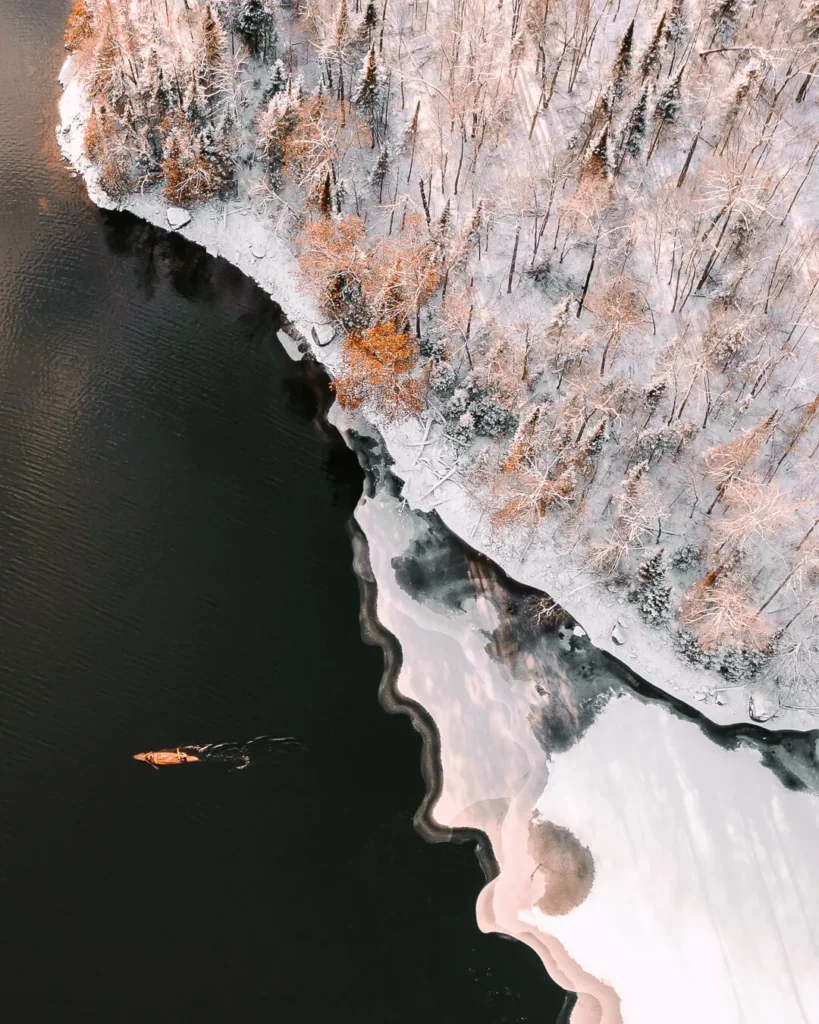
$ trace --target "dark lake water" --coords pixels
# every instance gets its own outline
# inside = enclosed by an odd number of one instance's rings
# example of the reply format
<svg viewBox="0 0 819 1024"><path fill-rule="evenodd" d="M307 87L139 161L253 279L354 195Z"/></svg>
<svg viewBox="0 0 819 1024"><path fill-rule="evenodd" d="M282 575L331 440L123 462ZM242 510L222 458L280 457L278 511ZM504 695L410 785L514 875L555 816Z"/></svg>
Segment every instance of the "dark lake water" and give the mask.
<svg viewBox="0 0 819 1024"><path fill-rule="evenodd" d="M65 3L1 0L0 55L0 884L2 895L0 978L4 1017L14 1021L229 1021L482 1022L553 1021L562 999L528 948L477 932L473 906L483 878L469 846L424 844L410 821L423 795L417 737L406 719L386 716L377 702L382 653L360 641L358 594L346 525L361 489L361 473L348 449L314 425L317 382L306 367L291 364L276 340L277 312L265 296L228 265L124 215L100 214L61 164L53 140ZM130 759L137 750L251 738L264 733L297 735L308 747L236 772L217 764L157 772Z"/></svg>

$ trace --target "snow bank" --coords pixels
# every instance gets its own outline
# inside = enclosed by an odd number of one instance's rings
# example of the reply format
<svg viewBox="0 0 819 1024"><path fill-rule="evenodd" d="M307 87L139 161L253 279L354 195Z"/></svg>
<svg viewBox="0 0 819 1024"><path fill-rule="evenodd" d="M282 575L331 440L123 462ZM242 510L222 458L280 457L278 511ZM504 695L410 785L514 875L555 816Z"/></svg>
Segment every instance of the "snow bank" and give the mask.
<svg viewBox="0 0 819 1024"><path fill-rule="evenodd" d="M595 645L613 655L640 676L721 724L750 721L749 702L754 690L746 686L721 687L718 676L682 662L672 650L666 635L640 621L635 609L573 561L557 532L533 545L530 536L522 531L514 543L492 530L484 501L458 474L454 447L443 435L443 427L432 421L388 422L372 414L373 426L381 433L394 460L396 474L405 482L404 496L414 509L434 509L453 532L494 560L509 576L547 593L581 623ZM176 228L182 236L203 246L212 255L225 258L258 283L283 310L296 334L332 374L339 367L339 347L332 343L333 331L309 295L292 250L271 219L259 219L245 202L211 202L190 211L190 220ZM168 229L170 205L156 192L130 196L117 204L99 188L97 168L83 155L83 132L89 106L67 59L59 77L63 88L57 137L65 158L84 179L90 198L101 208L126 210L161 228ZM774 729L816 729L817 718L805 711L781 708L765 726Z"/></svg>

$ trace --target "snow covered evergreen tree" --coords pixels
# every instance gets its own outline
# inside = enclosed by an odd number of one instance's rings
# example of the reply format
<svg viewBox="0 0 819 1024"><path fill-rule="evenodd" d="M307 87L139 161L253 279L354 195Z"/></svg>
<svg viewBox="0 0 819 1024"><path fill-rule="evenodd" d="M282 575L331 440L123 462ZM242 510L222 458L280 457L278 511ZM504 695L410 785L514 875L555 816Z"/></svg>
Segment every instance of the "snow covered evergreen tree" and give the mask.
<svg viewBox="0 0 819 1024"><path fill-rule="evenodd" d="M368 0L364 15L363 24L366 32L366 36L368 43L372 44L373 34L378 22L378 14L373 0Z"/></svg>
<svg viewBox="0 0 819 1024"><path fill-rule="evenodd" d="M674 124L679 116L681 105L681 93L680 84L684 69L680 69L674 79L667 83L661 91L654 108L654 117L666 124Z"/></svg>
<svg viewBox="0 0 819 1024"><path fill-rule="evenodd" d="M741 10L741 0L711 0L708 11L710 18L714 25L714 33L712 37L712 42L717 40L727 44L732 38L735 26Z"/></svg>
<svg viewBox="0 0 819 1024"><path fill-rule="evenodd" d="M680 572L688 571L701 563L703 556L703 552L698 544L691 542L684 542L674 553L671 558L671 564L672 568Z"/></svg>
<svg viewBox="0 0 819 1024"><path fill-rule="evenodd" d="M646 622L658 626L668 620L670 606L671 588L666 581L666 572L663 555L663 549L661 549L640 564L637 571L637 580L629 595L629 599L637 604L641 616Z"/></svg>
<svg viewBox="0 0 819 1024"><path fill-rule="evenodd" d="M271 44L275 42L275 24L273 16L268 9L264 0L240 0L236 21L236 29L242 37L252 54L266 58Z"/></svg>
<svg viewBox="0 0 819 1024"><path fill-rule="evenodd" d="M389 145L385 143L381 145L377 159L370 174L370 183L374 191L378 196L378 201L380 205L382 200L384 184L391 166L391 153Z"/></svg>
<svg viewBox="0 0 819 1024"><path fill-rule="evenodd" d="M666 12L663 12L657 25L640 59L638 68L640 76L643 80L649 77L654 77L660 72L662 65L662 49L666 36L665 32Z"/></svg>
<svg viewBox="0 0 819 1024"><path fill-rule="evenodd" d="M648 123L648 86L644 86L638 99L629 113L623 134L622 149L623 156L627 155L633 157L639 156L643 149Z"/></svg>
<svg viewBox="0 0 819 1024"><path fill-rule="evenodd" d="M283 62L279 59L276 59L272 67L270 78L270 83L268 89L269 95L273 96L286 90L288 81Z"/></svg>
<svg viewBox="0 0 819 1024"><path fill-rule="evenodd" d="M650 414L654 413L663 397L667 391L669 386L667 378L661 378L649 384L644 393L645 404Z"/></svg>
<svg viewBox="0 0 819 1024"><path fill-rule="evenodd" d="M366 113L371 131L371 147L375 148L377 132L377 119L380 94L379 68L374 46L371 46L365 58L358 90L353 101Z"/></svg>
<svg viewBox="0 0 819 1024"><path fill-rule="evenodd" d="M625 92L632 65L633 54L634 20L632 19L620 43L616 57L612 68L611 77L614 94L617 99L621 99Z"/></svg>
<svg viewBox="0 0 819 1024"><path fill-rule="evenodd" d="M668 43L676 47L684 41L688 33L688 27L685 10L685 4L686 0L674 0L668 13L665 24L665 37Z"/></svg>

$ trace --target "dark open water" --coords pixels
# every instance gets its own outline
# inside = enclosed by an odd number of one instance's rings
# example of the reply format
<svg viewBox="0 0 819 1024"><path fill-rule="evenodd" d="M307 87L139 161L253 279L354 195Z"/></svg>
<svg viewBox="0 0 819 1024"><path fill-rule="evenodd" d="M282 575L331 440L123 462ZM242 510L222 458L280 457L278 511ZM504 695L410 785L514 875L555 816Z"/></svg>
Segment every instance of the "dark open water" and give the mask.
<svg viewBox="0 0 819 1024"><path fill-rule="evenodd" d="M60 161L53 141L61 33L69 5L52 0L0 0L0 931L0 998L8 1021L226 1021L475 1022L551 1021L562 1001L530 950L477 932L473 905L483 879L468 846L426 846L413 830L410 817L422 798L418 740L406 719L387 717L376 701L382 653L360 642L357 590L345 526L361 489L361 476L350 452L314 427L315 397L309 372L289 362L275 339L276 310L233 268L130 218L96 212ZM131 760L132 752L169 745L248 739L261 733L293 734L310 747L239 773L218 765L154 771Z"/></svg>

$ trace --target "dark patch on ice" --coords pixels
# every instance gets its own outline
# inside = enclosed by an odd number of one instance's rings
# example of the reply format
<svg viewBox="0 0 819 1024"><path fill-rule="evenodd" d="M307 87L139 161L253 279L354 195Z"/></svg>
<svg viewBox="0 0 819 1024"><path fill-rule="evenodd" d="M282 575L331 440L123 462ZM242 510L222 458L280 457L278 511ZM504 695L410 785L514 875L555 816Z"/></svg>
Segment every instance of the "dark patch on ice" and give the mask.
<svg viewBox="0 0 819 1024"><path fill-rule="evenodd" d="M594 882L594 861L590 850L580 842L568 828L535 817L529 823L528 852L538 865L534 876L542 879L545 887L543 893L536 903L537 907L545 913L554 916L563 916L578 906L588 897Z"/></svg>
<svg viewBox="0 0 819 1024"><path fill-rule="evenodd" d="M475 587L469 573L469 564L462 550L456 545L442 543L435 530L431 528L428 519L423 517L427 528L423 534L414 538L404 555L393 557L392 564L397 584L415 600L452 611L463 612L467 602L475 598Z"/></svg>
<svg viewBox="0 0 819 1024"><path fill-rule="evenodd" d="M566 612L546 595L509 578L496 564L451 533L436 514L412 512L417 533L405 552L391 560L397 583L412 599L439 611L463 613L470 603L482 598L495 607L497 625L484 631L487 653L515 678L531 687L531 723L538 740L547 752L565 751L584 735L613 693L623 689L621 681Z"/></svg>

